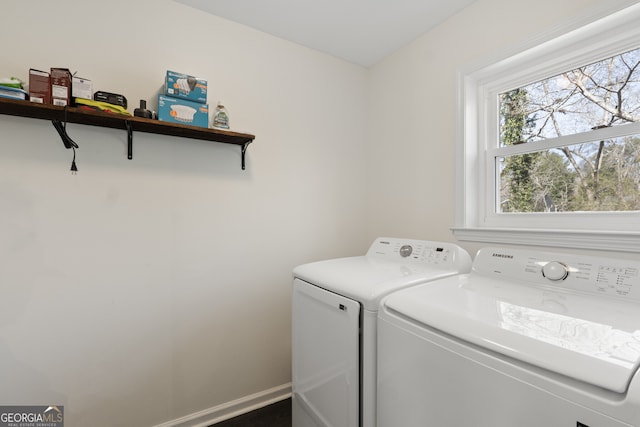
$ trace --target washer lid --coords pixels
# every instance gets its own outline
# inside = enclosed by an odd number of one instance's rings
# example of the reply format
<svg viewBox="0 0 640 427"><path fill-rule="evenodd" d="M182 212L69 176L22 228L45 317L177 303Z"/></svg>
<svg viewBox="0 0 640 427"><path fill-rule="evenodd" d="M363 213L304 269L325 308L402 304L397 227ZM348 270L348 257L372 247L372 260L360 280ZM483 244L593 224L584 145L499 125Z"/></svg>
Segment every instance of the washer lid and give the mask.
<svg viewBox="0 0 640 427"><path fill-rule="evenodd" d="M321 261L306 264L296 267L293 272L294 276L307 282L355 300L361 302L367 310L377 311L381 298L393 291L432 280L446 277L457 273L457 270L413 263L401 263L393 261L387 261L367 256L359 256Z"/></svg>
<svg viewBox="0 0 640 427"><path fill-rule="evenodd" d="M640 304L592 295L563 292L468 274L444 279L398 292L385 299L385 307L421 324L426 325L468 342L569 377L619 393L624 393L640 363Z"/></svg>

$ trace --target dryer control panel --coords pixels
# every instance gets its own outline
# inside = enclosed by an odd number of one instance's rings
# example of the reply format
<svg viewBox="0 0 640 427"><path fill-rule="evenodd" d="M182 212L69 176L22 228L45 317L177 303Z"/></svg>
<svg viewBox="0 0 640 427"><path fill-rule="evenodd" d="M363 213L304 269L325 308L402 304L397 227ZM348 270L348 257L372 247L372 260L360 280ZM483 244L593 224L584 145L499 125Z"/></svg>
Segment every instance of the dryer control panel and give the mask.
<svg viewBox="0 0 640 427"><path fill-rule="evenodd" d="M473 271L483 275L528 282L539 285L575 291L584 292L640 301L640 261L628 260L610 257L597 257L572 254L522 250L507 248L490 247L481 249L478 253L473 264Z"/></svg>
<svg viewBox="0 0 640 427"><path fill-rule="evenodd" d="M471 258L465 250L458 246L451 243L409 239L393 238L378 238L373 242L368 251L366 256L372 258L413 264L441 266L444 268L453 268L460 271L468 271L471 264Z"/></svg>

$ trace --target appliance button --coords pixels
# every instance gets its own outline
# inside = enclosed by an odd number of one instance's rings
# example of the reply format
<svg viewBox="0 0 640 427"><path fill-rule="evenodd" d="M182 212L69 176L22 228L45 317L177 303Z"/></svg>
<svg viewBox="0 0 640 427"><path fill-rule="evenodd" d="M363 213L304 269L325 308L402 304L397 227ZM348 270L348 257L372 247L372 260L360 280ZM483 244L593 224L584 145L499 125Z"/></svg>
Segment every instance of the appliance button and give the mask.
<svg viewBox="0 0 640 427"><path fill-rule="evenodd" d="M542 273L544 277L552 281L558 281L566 279L569 273L568 267L564 263L553 261L546 264L542 267Z"/></svg>
<svg viewBox="0 0 640 427"><path fill-rule="evenodd" d="M412 246L408 245L403 245L400 249L400 253L401 257L408 257L413 251L413 250Z"/></svg>

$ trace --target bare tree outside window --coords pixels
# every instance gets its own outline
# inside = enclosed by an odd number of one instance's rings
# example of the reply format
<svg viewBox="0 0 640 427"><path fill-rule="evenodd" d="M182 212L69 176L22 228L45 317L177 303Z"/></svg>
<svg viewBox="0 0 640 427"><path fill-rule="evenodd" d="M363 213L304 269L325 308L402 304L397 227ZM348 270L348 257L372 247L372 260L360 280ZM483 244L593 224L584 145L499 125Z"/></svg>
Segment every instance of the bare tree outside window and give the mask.
<svg viewBox="0 0 640 427"><path fill-rule="evenodd" d="M640 134L598 140L590 139L589 133L599 129L612 127L640 121L640 48L503 93L499 95L500 147L522 144L532 145L532 151L497 158L499 172L498 211L503 213L538 212L640 211ZM535 143L574 134L585 135L583 143L536 150Z"/></svg>

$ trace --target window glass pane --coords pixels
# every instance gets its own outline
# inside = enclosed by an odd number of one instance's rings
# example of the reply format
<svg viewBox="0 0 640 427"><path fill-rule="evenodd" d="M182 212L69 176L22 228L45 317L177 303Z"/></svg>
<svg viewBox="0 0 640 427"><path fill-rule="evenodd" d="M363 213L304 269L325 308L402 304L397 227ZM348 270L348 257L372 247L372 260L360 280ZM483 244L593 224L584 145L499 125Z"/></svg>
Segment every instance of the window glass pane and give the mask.
<svg viewBox="0 0 640 427"><path fill-rule="evenodd" d="M640 48L521 87L499 95L500 135L499 145L503 146L524 143L589 131L593 129L640 121Z"/></svg>
<svg viewBox="0 0 640 427"><path fill-rule="evenodd" d="M640 211L640 134L610 140L586 143L536 152L495 158L499 173L497 196L498 203L497 211L502 213L533 212Z"/></svg>

